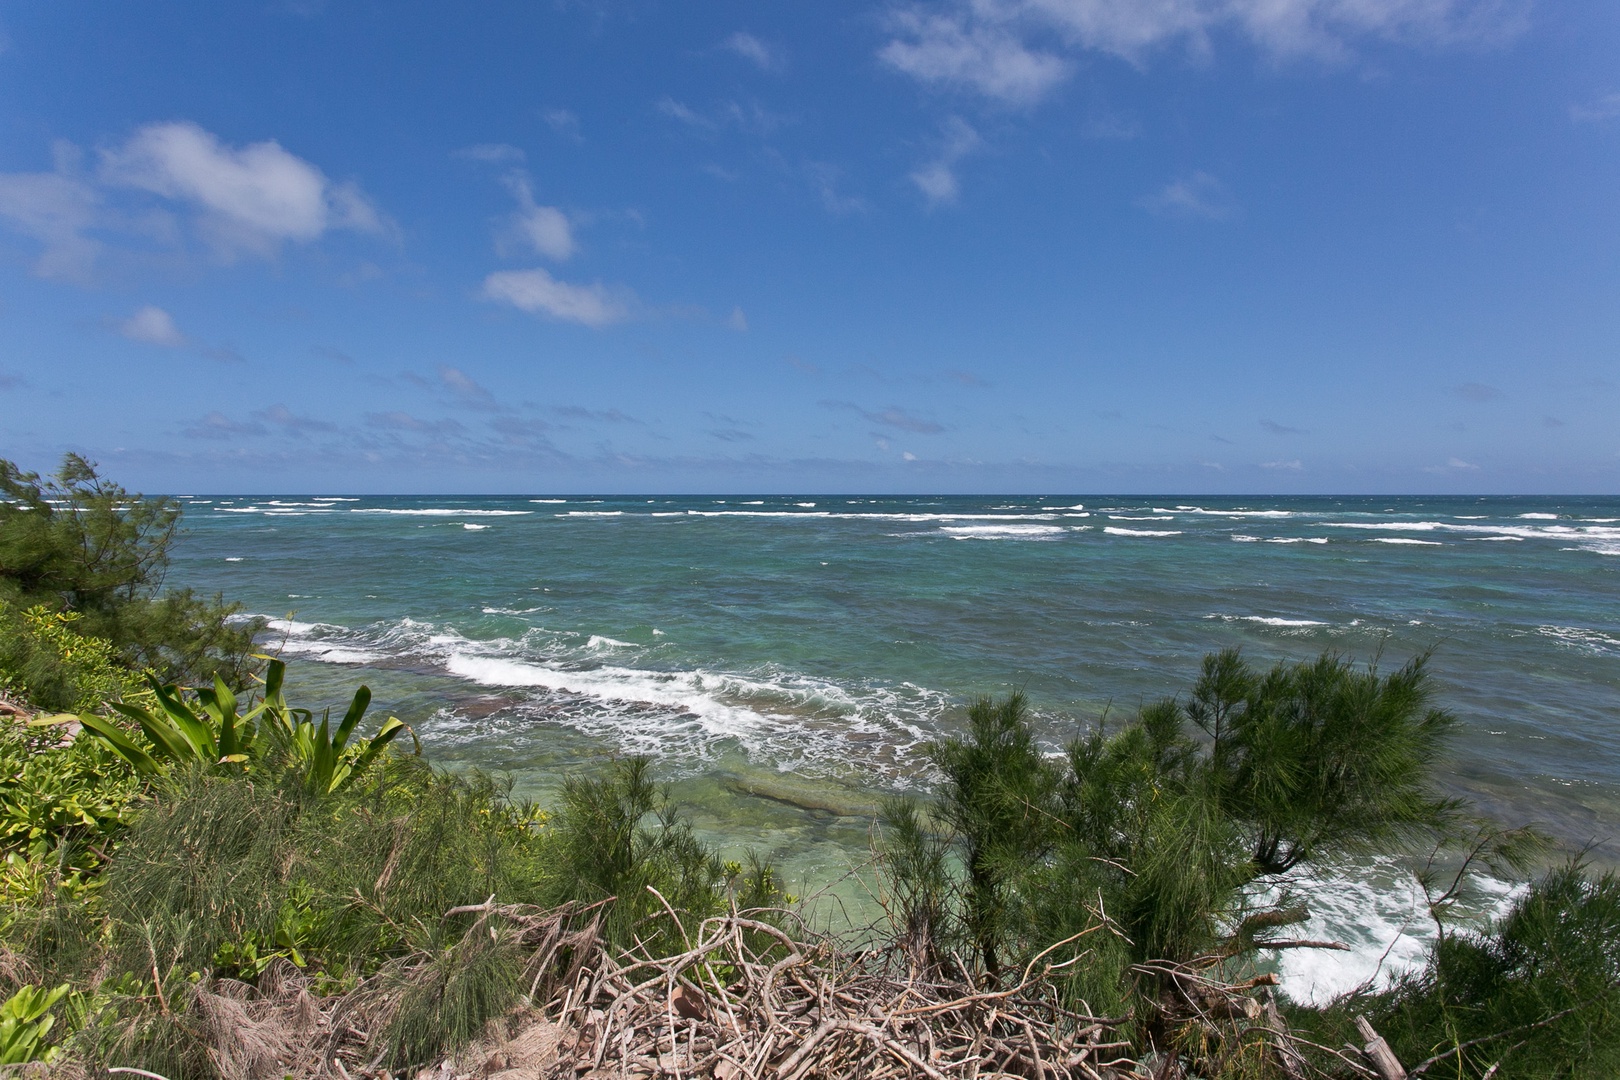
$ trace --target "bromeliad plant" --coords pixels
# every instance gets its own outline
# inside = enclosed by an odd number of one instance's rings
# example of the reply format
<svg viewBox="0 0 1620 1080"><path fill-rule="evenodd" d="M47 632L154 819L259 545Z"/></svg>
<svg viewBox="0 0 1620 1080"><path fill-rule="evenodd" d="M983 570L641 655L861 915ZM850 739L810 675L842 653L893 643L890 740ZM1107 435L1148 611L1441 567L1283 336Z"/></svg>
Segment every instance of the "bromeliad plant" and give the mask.
<svg viewBox="0 0 1620 1080"><path fill-rule="evenodd" d="M269 659L261 702L240 714L237 696L216 676L214 687L195 689L195 708L175 686L149 681L158 706L156 710L119 702L109 703L114 710L134 721L152 745L150 752L110 719L86 713L77 718L85 730L105 741L141 773L154 776L173 763L244 773L264 766L274 755L302 774L303 785L314 795L328 794L346 787L368 768L387 745L410 728L395 717L388 717L371 738L354 736L372 698L368 686L360 686L334 730L328 708L316 724L313 711L289 706L284 696L285 663Z"/></svg>
<svg viewBox="0 0 1620 1080"><path fill-rule="evenodd" d="M281 691L286 667L280 660L269 661L262 707L267 720L266 729L275 743L302 772L307 789L314 794L332 793L349 785L367 769L386 746L404 731L410 733L418 755L421 747L413 731L399 719L389 716L372 737L353 737L371 701L371 692L365 684L358 687L335 731L331 726L330 709L323 711L318 727L311 710L288 707Z"/></svg>

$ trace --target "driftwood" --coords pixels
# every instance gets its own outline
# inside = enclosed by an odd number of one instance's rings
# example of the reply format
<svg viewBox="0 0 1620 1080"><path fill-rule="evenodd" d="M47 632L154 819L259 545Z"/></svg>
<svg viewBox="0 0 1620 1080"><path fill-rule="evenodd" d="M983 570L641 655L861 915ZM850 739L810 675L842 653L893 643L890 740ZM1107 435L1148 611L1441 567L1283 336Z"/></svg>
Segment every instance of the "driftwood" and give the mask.
<svg viewBox="0 0 1620 1080"><path fill-rule="evenodd" d="M685 922L669 907L643 929L656 935L629 948L612 947L599 934L609 902L549 909L495 903L493 899L446 913L469 921L461 947L498 942L523 964L522 999L473 1042L435 1060L400 1061L392 1032L412 991L436 978L433 954L405 956L343 995L313 996L307 976L283 961L263 973L256 988L226 979L198 986L186 1011L198 1020L210 1069L226 1080L814 1080L853 1077L881 1080L1140 1080L1183 1077L1235 1052L1262 1054L1288 1080L1328 1075L1306 1063L1305 1048L1337 1058L1338 1075L1373 1076L1365 1066L1290 1033L1269 996L1274 975L1223 983L1212 969L1152 963L1136 969L1171 988L1165 1003L1178 1032L1199 1032L1213 1059L1191 1045L1137 1058L1138 1017L1093 1015L1061 993L1065 970L1085 962L1092 935L1113 932L1106 921L1053 946L995 987L984 986L954 954L929 967L901 946L858 948L807 930L791 911L741 911Z"/></svg>
<svg viewBox="0 0 1620 1080"><path fill-rule="evenodd" d="M1362 1038L1367 1041L1362 1049L1382 1080L1406 1080L1408 1074L1386 1042L1376 1031L1366 1017L1358 1015L1355 1019L1355 1024Z"/></svg>

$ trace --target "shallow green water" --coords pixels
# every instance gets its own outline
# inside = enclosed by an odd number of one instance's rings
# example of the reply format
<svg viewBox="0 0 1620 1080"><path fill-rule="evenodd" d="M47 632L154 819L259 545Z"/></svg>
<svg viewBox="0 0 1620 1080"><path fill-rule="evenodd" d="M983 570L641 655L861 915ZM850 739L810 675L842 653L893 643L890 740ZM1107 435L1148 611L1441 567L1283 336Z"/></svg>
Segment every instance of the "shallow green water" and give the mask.
<svg viewBox="0 0 1620 1080"><path fill-rule="evenodd" d="M1026 689L1054 746L1102 713L1186 688L1204 652L1236 644L1258 660L1310 657L1325 649L1396 663L1431 646L1442 703L1462 719L1445 782L1506 822L1538 820L1569 847L1595 842L1600 857L1616 859L1620 788L1620 500L1482 499L817 498L506 498L190 499L175 579L226 595L281 622L282 645L311 696L336 698L361 677L420 732L436 761L511 771L520 790L546 798L561 772L625 753L651 753L698 826L733 852L750 844L778 857L801 882L822 883L862 859L875 798L922 780L921 743L950 727L971 695ZM1380 870L1337 879L1350 921Z"/></svg>

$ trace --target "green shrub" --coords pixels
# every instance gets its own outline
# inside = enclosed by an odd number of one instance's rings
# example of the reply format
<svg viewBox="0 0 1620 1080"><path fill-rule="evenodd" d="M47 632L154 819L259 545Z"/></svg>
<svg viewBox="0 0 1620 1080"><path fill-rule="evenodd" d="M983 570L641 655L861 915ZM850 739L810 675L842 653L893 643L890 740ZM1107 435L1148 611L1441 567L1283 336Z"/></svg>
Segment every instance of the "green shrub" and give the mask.
<svg viewBox="0 0 1620 1080"><path fill-rule="evenodd" d="M1515 900L1506 914L1478 932L1447 931L1439 938L1424 968L1382 992L1354 995L1331 1006L1316 1023L1318 1041L1350 1037L1352 1016L1366 1013L1409 1070L1428 1062L1428 1074L1477 1080L1496 1067L1495 1077L1574 1080L1600 1080L1620 1075L1620 882L1612 871L1595 876L1575 861L1547 874Z"/></svg>
<svg viewBox="0 0 1620 1080"><path fill-rule="evenodd" d="M199 597L187 589L162 590L170 547L178 531L181 509L174 499L141 497L101 478L92 463L70 453L56 474L47 480L0 459L0 600L25 608L43 604L50 611L79 613L78 633L110 642L124 666L132 671L152 670L168 681L208 685L217 674L232 686L242 686L253 667L252 639L260 624L234 621L238 608Z"/></svg>
<svg viewBox="0 0 1620 1080"><path fill-rule="evenodd" d="M572 776L565 779L561 805L546 829L547 853L552 861L545 894L547 903L616 899L607 918L608 937L626 942L638 921L663 914L664 906L648 889L656 889L673 908L702 917L722 909L726 872L718 857L694 836L664 792L653 783L647 758L632 758L615 762L609 775L596 778ZM670 931L666 925L641 935L649 941Z"/></svg>
<svg viewBox="0 0 1620 1080"><path fill-rule="evenodd" d="M33 986L23 986L0 1006L0 1065L10 1065L50 1059L52 1052L44 1043L56 1019L48 1012L71 988L63 985L49 991Z"/></svg>
<svg viewBox="0 0 1620 1080"><path fill-rule="evenodd" d="M143 702L151 697L140 675L123 664L117 650L106 640L81 634L83 616L71 611L54 611L42 604L24 608L0 598L0 691L43 712L99 712L107 701Z"/></svg>
<svg viewBox="0 0 1620 1080"><path fill-rule="evenodd" d="M1075 969L1076 991L1095 1001L1123 1001L1134 983L1131 964L1215 964L1262 949L1268 939L1259 933L1306 917L1286 903L1250 911L1253 882L1281 881L1295 866L1359 851L1395 851L1448 825L1457 807L1431 793L1430 773L1453 719L1430 704L1423 656L1386 677L1333 656L1258 671L1231 651L1208 656L1188 698L1150 703L1118 731L1099 727L1072 743L1064 756L1049 755L1037 744L1022 695L973 703L964 735L936 741L928 752L942 776L931 823L918 806L901 801L886 808L882 845L903 935L941 934L941 945L966 945L993 982L1005 967L1106 919L1117 931L1111 941L1092 936L1093 964Z"/></svg>

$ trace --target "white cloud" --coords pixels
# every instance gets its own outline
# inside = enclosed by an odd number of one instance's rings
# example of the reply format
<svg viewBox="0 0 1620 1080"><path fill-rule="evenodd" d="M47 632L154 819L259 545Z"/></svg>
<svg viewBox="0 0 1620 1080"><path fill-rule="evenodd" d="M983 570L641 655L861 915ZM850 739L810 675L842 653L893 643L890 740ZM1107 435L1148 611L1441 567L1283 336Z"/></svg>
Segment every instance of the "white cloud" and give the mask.
<svg viewBox="0 0 1620 1080"><path fill-rule="evenodd" d="M537 269L493 272L484 280L483 293L486 298L508 303L530 314L542 314L560 321L577 322L590 327L600 327L626 319L630 314L628 298L622 298L601 284L576 285L556 280L544 269Z"/></svg>
<svg viewBox="0 0 1620 1080"><path fill-rule="evenodd" d="M1280 460L1260 463L1260 467L1269 470L1294 471L1303 471L1303 463L1297 459L1291 460Z"/></svg>
<svg viewBox="0 0 1620 1080"><path fill-rule="evenodd" d="M1570 111L1571 120L1578 123L1599 122L1620 116L1620 93L1610 93L1585 103L1571 106Z"/></svg>
<svg viewBox="0 0 1620 1080"><path fill-rule="evenodd" d="M103 152L102 177L110 185L139 189L199 208L203 232L222 254L241 250L271 256L283 241L310 242L334 228L378 233L385 229L378 211L353 184L333 184L318 168L269 140L234 149L192 122L175 122L143 126L122 147Z"/></svg>
<svg viewBox="0 0 1620 1080"><path fill-rule="evenodd" d="M824 162L808 162L805 166L805 174L810 186L826 212L836 217L865 212L868 208L865 200L857 196L844 194L842 187L844 175L843 170L835 164Z"/></svg>
<svg viewBox="0 0 1620 1080"><path fill-rule="evenodd" d="M58 172L0 174L0 215L14 230L39 242L43 249L33 268L36 275L46 279L81 281L89 278L101 245L83 234L95 223L100 211L101 197L91 186L67 172L59 162Z"/></svg>
<svg viewBox="0 0 1620 1080"><path fill-rule="evenodd" d="M510 222L512 230L520 240L539 254L556 261L565 261L574 254L576 247L569 219L559 208L536 204L528 178L521 173L514 172L505 178L505 183L519 204L519 209Z"/></svg>
<svg viewBox="0 0 1620 1080"><path fill-rule="evenodd" d="M726 321L728 326L733 330L740 333L748 331L748 322L745 314L741 308L736 306Z"/></svg>
<svg viewBox="0 0 1620 1080"><path fill-rule="evenodd" d="M914 462L918 460L916 455L909 451L902 452L902 459L907 462Z"/></svg>
<svg viewBox="0 0 1620 1080"><path fill-rule="evenodd" d="M1013 104L1032 104L1069 75L1070 63L1050 53L1029 49L1012 30L964 15L930 15L914 9L897 13L894 22L899 35L880 50L880 59L923 82L964 85L992 98Z"/></svg>
<svg viewBox="0 0 1620 1080"><path fill-rule="evenodd" d="M1031 104L1068 76L1074 62L1060 50L1107 52L1138 64L1151 49L1180 42L1196 53L1210 50L1212 35L1224 30L1240 35L1275 57L1342 60L1352 54L1351 43L1362 38L1428 45L1490 45L1522 32L1529 0L957 0L943 9L904 8L893 19L894 37L878 51L882 60L924 82L957 85L1011 104Z"/></svg>
<svg viewBox="0 0 1620 1080"><path fill-rule="evenodd" d="M504 143L483 143L466 147L456 151L454 156L468 160L489 163L507 163L511 162L522 163L525 159L525 154L520 148Z"/></svg>
<svg viewBox="0 0 1620 1080"><path fill-rule="evenodd" d="M184 347L190 342L187 336L181 332L168 312L156 306L148 305L142 307L129 318L118 324L118 332L127 339L153 345L175 348Z"/></svg>
<svg viewBox="0 0 1620 1080"><path fill-rule="evenodd" d="M960 160L980 148L983 143L976 131L965 121L952 115L942 125L942 143L938 157L926 163L910 174L910 178L923 194L931 207L955 202L959 196L960 190L954 168Z"/></svg>
<svg viewBox="0 0 1620 1080"><path fill-rule="evenodd" d="M706 130L714 130L718 125L711 119L700 114L688 106L667 96L657 102L656 107L660 113L690 126Z"/></svg>
<svg viewBox="0 0 1620 1080"><path fill-rule="evenodd" d="M541 116L554 133L575 142L582 142L583 138L580 128L580 122L576 114L567 109L554 107L543 110Z"/></svg>
<svg viewBox="0 0 1620 1080"><path fill-rule="evenodd" d="M770 71L776 68L781 62L780 56L758 38L746 32L738 31L729 36L722 45L725 48L757 65L761 70Z"/></svg>
<svg viewBox="0 0 1620 1080"><path fill-rule="evenodd" d="M1137 201L1139 206L1164 216L1216 220L1232 217L1237 213L1238 207L1223 184L1215 177L1205 172L1197 171L1167 184L1160 190Z"/></svg>

